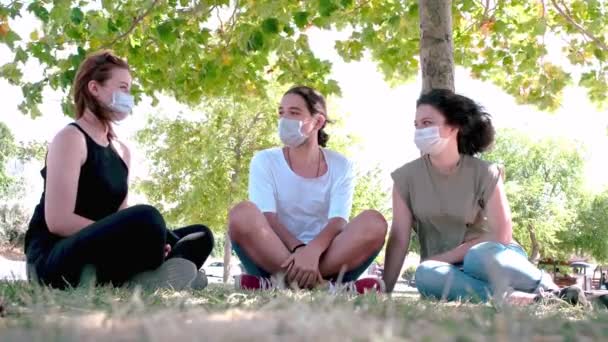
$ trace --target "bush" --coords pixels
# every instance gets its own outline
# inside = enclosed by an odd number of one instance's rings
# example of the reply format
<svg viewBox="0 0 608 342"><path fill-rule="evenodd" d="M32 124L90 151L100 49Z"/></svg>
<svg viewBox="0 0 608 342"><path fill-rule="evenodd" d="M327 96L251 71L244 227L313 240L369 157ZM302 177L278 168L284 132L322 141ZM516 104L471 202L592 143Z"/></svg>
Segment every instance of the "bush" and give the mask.
<svg viewBox="0 0 608 342"><path fill-rule="evenodd" d="M404 270L401 276L404 280L409 281L413 279L415 274L416 268L416 266L412 265L411 265Z"/></svg>
<svg viewBox="0 0 608 342"><path fill-rule="evenodd" d="M0 244L9 244L18 247L23 247L24 238L29 222L30 214L23 206L16 204L13 205L3 204L0 207Z"/></svg>

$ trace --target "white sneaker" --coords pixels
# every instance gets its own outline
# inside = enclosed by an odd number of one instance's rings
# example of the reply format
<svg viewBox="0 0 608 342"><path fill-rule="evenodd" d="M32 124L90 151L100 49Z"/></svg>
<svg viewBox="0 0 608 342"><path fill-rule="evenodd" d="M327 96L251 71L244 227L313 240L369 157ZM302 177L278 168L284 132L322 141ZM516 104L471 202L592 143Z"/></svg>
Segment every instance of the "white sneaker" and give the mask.
<svg viewBox="0 0 608 342"><path fill-rule="evenodd" d="M194 263L185 259L176 257L166 260L161 266L154 270L142 272L134 276L129 282L129 286L134 286L138 285L145 289L153 290L156 289L171 289L179 291L189 288L197 277L197 271Z"/></svg>

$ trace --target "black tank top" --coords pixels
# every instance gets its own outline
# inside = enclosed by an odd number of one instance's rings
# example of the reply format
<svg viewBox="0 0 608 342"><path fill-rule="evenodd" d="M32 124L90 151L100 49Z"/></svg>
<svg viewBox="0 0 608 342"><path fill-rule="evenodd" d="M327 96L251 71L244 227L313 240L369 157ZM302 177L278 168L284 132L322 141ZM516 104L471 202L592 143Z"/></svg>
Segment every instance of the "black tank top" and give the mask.
<svg viewBox="0 0 608 342"><path fill-rule="evenodd" d="M104 147L95 142L77 123L70 123L85 135L87 151L87 157L85 163L81 166L74 213L93 221L97 221L107 216L117 212L127 194L128 188L128 167L122 159L110 144ZM40 202L36 207L25 238L25 251L28 257L28 261L33 262L40 256L46 254L61 237L50 232L46 223L44 206L45 194L43 190ZM40 171L44 181L44 189L46 189L46 166Z"/></svg>

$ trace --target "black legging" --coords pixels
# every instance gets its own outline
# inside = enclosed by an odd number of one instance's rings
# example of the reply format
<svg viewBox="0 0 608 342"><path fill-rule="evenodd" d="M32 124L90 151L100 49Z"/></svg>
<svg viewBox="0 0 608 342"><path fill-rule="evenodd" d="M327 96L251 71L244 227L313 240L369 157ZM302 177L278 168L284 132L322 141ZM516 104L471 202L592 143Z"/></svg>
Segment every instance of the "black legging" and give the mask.
<svg viewBox="0 0 608 342"><path fill-rule="evenodd" d="M167 229L163 217L154 207L147 205L137 205L120 211L90 225L73 235L59 240L46 254L37 258L34 265L39 281L47 285L60 288L78 285L84 268L89 265L94 267L98 283L120 286L135 274L160 267L164 260L164 248L166 244L174 245L181 237L194 232L205 232L204 238L200 239L196 246L197 252L187 254L196 256L193 261L199 269L212 251L213 245L213 236L209 228L202 225L194 225L172 231Z"/></svg>

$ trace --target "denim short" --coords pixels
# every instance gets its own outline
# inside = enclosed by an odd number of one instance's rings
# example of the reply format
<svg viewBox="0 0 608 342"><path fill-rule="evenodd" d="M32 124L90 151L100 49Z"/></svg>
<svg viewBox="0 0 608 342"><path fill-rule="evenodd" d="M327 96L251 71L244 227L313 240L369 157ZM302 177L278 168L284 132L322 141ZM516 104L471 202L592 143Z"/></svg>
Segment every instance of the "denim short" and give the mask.
<svg viewBox="0 0 608 342"><path fill-rule="evenodd" d="M270 277L270 273L256 265L240 246L232 241L232 248L239 258L242 264L246 274L266 278ZM361 276L372 263L380 252L380 249L371 256L361 264L352 270L346 272L343 277L342 282L348 282L356 280ZM330 280L336 280L338 276L337 274L328 278Z"/></svg>

